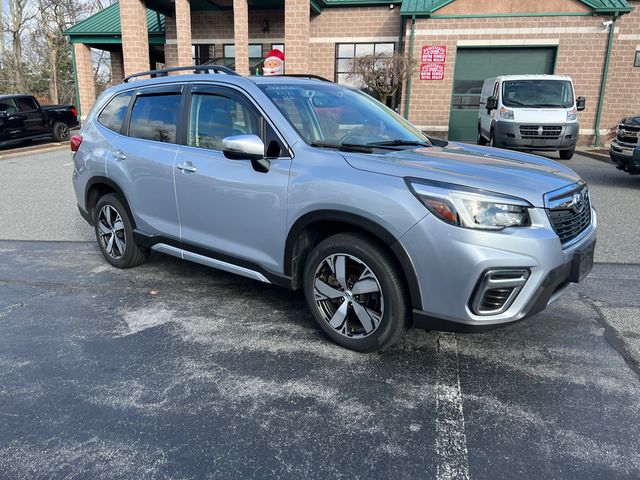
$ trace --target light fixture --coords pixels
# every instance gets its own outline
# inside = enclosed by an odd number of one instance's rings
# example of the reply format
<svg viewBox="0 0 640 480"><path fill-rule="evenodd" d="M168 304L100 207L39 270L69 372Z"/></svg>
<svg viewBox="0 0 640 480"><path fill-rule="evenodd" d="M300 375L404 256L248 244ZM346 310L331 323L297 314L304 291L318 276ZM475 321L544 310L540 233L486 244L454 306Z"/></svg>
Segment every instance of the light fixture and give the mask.
<svg viewBox="0 0 640 480"><path fill-rule="evenodd" d="M263 28L262 30L264 34L266 34L270 32L270 28L269 23L267 19L264 19L263 22Z"/></svg>

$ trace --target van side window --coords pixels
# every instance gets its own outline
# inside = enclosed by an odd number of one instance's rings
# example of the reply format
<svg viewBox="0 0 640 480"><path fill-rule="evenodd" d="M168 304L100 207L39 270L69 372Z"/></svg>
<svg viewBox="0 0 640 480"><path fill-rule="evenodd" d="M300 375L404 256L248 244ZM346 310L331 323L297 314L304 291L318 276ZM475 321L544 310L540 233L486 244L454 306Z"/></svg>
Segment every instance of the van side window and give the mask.
<svg viewBox="0 0 640 480"><path fill-rule="evenodd" d="M236 100L225 96L205 93L193 93L191 102L188 141L189 146L199 147L214 150L222 150L224 138L228 136L250 134L260 136L260 123L258 117L249 109Z"/></svg>
<svg viewBox="0 0 640 480"><path fill-rule="evenodd" d="M141 95L136 98L131 114L129 132L129 136L149 140L167 143L176 143L177 123L181 98L181 93L175 93L156 95Z"/></svg>
<svg viewBox="0 0 640 480"><path fill-rule="evenodd" d="M132 91L128 91L117 95L111 100L97 117L98 122L105 127L111 130L119 133L121 129L132 94Z"/></svg>

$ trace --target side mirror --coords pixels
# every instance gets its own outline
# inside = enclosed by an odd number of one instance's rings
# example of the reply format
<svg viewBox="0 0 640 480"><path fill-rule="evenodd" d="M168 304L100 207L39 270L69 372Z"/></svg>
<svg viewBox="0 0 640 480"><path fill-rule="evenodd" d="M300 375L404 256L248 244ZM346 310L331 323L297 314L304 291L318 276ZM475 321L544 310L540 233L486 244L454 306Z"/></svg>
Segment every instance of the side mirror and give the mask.
<svg viewBox="0 0 640 480"><path fill-rule="evenodd" d="M491 96L487 98L486 105L487 112L497 109L498 101L498 100L495 96Z"/></svg>
<svg viewBox="0 0 640 480"><path fill-rule="evenodd" d="M586 100L584 96L578 96L576 100L576 109L579 111L583 111L585 108Z"/></svg>
<svg viewBox="0 0 640 480"><path fill-rule="evenodd" d="M230 136L223 139L223 153L227 158L237 160L251 160L253 168L257 171L264 173L268 172L269 168L269 161L265 159L265 147L263 142L257 135L251 134L244 135Z"/></svg>

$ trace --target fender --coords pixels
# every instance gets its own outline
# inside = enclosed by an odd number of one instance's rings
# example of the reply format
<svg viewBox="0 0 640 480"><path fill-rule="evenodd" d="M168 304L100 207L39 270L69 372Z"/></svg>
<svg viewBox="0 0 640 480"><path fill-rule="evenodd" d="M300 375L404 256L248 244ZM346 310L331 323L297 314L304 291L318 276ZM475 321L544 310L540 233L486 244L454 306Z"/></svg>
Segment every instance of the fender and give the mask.
<svg viewBox="0 0 640 480"><path fill-rule="evenodd" d="M123 200L125 208L127 209L127 213L133 224L133 228L136 228L135 222L135 218L132 212L127 198L123 191L119 186L119 185L112 180L106 177L102 176L93 176L87 183L85 190L85 206L89 206L89 193L94 185L98 184L102 184L106 185L115 191L122 200ZM87 212L91 216L93 212Z"/></svg>
<svg viewBox="0 0 640 480"><path fill-rule="evenodd" d="M413 308L422 309L421 295L419 284L413 263L403 246L394 235L374 221L356 214L334 210L318 210L305 214L296 220L289 231L285 245L284 266L284 275L292 278L293 251L296 241L304 230L310 225L317 222L337 222L350 225L366 231L373 235L391 249L395 258L399 263L409 288Z"/></svg>

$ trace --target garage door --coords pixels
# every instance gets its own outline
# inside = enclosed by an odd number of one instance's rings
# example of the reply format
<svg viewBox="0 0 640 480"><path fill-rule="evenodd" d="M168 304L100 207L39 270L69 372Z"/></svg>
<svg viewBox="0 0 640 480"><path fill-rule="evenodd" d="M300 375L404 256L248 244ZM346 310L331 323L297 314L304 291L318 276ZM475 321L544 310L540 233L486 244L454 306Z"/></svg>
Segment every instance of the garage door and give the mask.
<svg viewBox="0 0 640 480"><path fill-rule="evenodd" d="M532 47L530 48L458 48L456 58L448 137L452 140L475 142L477 135L478 112L480 95L483 83L485 79L501 75L516 74L552 74L554 70L556 51L555 47Z"/></svg>

